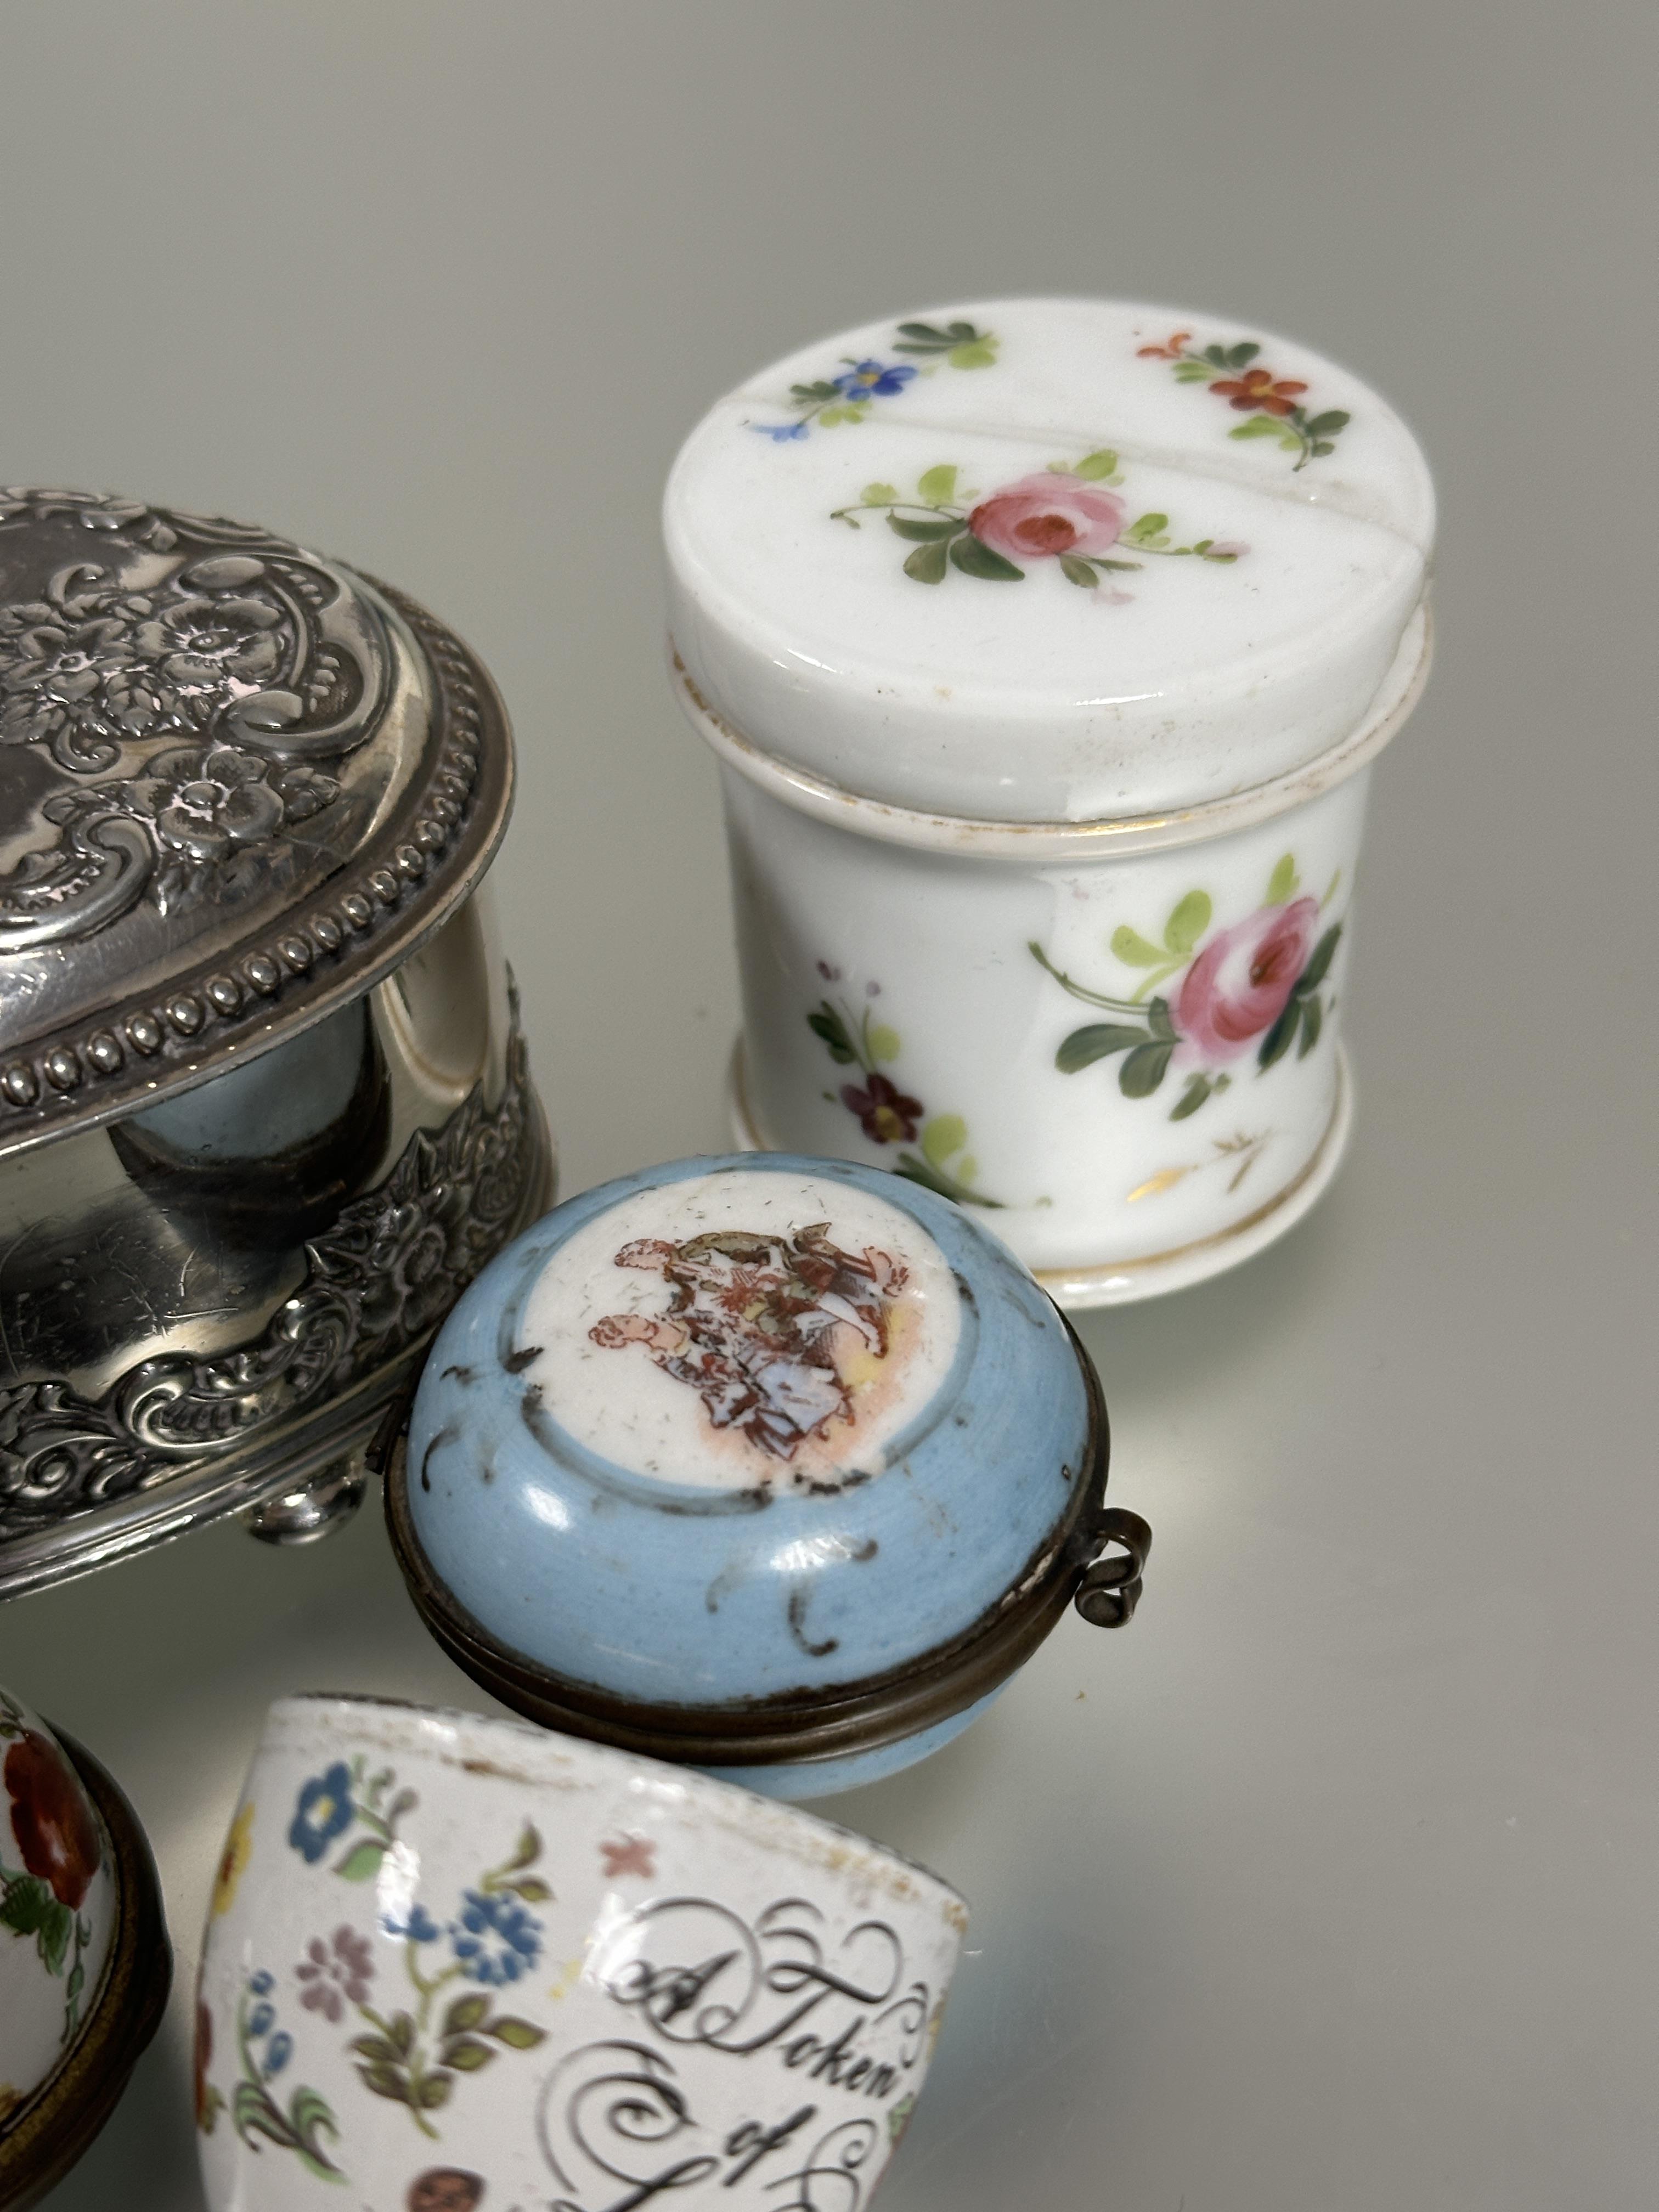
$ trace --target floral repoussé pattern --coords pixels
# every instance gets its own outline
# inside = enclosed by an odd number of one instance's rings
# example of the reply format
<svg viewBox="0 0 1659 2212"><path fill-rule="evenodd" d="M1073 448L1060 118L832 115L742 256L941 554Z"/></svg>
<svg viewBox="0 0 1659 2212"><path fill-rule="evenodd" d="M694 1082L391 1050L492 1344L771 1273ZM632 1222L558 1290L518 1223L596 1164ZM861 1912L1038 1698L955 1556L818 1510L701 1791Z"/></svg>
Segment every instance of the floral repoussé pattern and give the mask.
<svg viewBox="0 0 1659 2212"><path fill-rule="evenodd" d="M276 678L285 661L283 609L271 597L246 588L261 576L260 563L238 555L197 562L189 585L169 593L88 588L89 568L70 568L52 580L42 600L0 606L0 744L46 744L60 765L80 774L112 765L124 742L206 727L228 696L255 691Z"/></svg>
<svg viewBox="0 0 1659 2212"><path fill-rule="evenodd" d="M199 901L239 900L295 858L294 830L339 799L341 784L319 764L336 764L362 744L373 725L386 666L385 647L365 602L348 618L353 587L313 556L257 529L69 494L0 491L0 538L31 595L0 603L0 753L35 752L42 774L5 771L23 805L59 833L52 844L32 840L0 880L0 915L8 945L54 942L104 927L144 898L167 915ZM87 534L89 558L64 559L36 539L70 519Z"/></svg>
<svg viewBox="0 0 1659 2212"><path fill-rule="evenodd" d="M1227 434L1237 441L1274 438L1284 451L1295 454L1294 472L1335 451L1335 441L1352 420L1348 411L1333 409L1310 415L1302 400L1309 387L1304 380L1278 377L1271 369L1255 364L1261 349L1258 342L1245 340L1228 345L1212 343L1194 352L1191 348L1192 332L1179 330L1163 343L1139 347L1138 358L1171 362L1177 382L1206 384L1211 392L1249 418Z"/></svg>
<svg viewBox="0 0 1659 2212"><path fill-rule="evenodd" d="M1318 933L1319 915L1334 895L1340 878L1334 878L1322 901L1302 894L1293 854L1285 854L1273 870L1265 904L1244 921L1210 933L1214 906L1208 892L1194 889L1178 901L1165 921L1160 942L1153 943L1126 923L1113 933L1110 950L1121 963L1145 971L1139 986L1127 998L1090 990L1055 967L1036 941L1028 946L1034 958L1070 994L1114 1016L1073 1030L1059 1046L1054 1065L1066 1075L1119 1054L1118 1085L1125 1097L1143 1098L1158 1091L1173 1066L1186 1074L1182 1091L1169 1118L1182 1121L1231 1085L1231 1064L1255 1046L1258 1073L1265 1073L1294 1048L1304 1059L1322 1036L1326 1008L1320 994L1342 933L1340 921Z"/></svg>
<svg viewBox="0 0 1659 2212"><path fill-rule="evenodd" d="M81 1909L103 1861L100 1838L78 1778L52 1741L28 1726L23 1711L5 1692L0 1692L0 1814L9 1817L0 1831L0 1929L13 1940L33 1940L40 1970L64 1984L64 2022L59 2040L66 2046L79 2024L86 1978L83 1957L94 1930ZM14 1847L19 1863L8 1863Z"/></svg>
<svg viewBox="0 0 1659 2212"><path fill-rule="evenodd" d="M881 1068L898 1060L903 1046L896 1030L874 1021L869 1005L856 1015L845 1000L833 1002L826 998L805 1019L837 1066L858 1067L863 1080L842 1084L838 1094L825 1092L825 1100L838 1102L857 1118L864 1135L876 1146L920 1144L920 1152L900 1151L893 1171L959 1204L1001 1210L1005 1203L975 1188L978 1163L967 1152L968 1132L964 1121L956 1114L929 1115L922 1102L903 1091ZM817 969L827 983L842 981L842 969L821 960ZM866 999L879 996L879 984L866 985Z"/></svg>
<svg viewBox="0 0 1659 2212"><path fill-rule="evenodd" d="M917 377L931 371L916 366L918 359L963 370L993 366L1000 343L996 336L966 321L954 320L942 326L915 320L898 325L890 349L915 358L896 362L844 356L838 374L791 386L789 404L796 419L782 423L759 423L750 426L778 443L805 439L814 424L825 428L866 420L874 400L899 397Z"/></svg>
<svg viewBox="0 0 1659 2212"><path fill-rule="evenodd" d="M354 2013L365 2027L349 2044L359 2079L374 2094L404 2106L423 2135L437 2137L432 2116L449 2102L458 2077L483 2069L505 2050L528 2051L543 2042L545 2032L512 2014L497 2013L489 1995L457 1991L434 2017L434 2007L446 1986L469 1980L485 1990L507 1986L535 1968L543 1948L542 1924L530 1908L551 1900L552 1890L534 1871L544 1848L538 1830L526 1822L511 1855L464 1890L453 1913L441 1922L414 1895L399 1895L398 1825L419 1803L415 1790L398 1787L392 1768L371 1771L362 1756L334 1761L301 1787L288 1832L289 1845L313 1866L340 1847L329 1869L333 1875L355 1886L377 1881L380 1933L402 1943L401 1964L412 1998L403 2008L376 1994L379 1969L371 1938L346 1922L310 1940L293 1971L301 2007L337 2027Z"/></svg>
<svg viewBox="0 0 1659 2212"><path fill-rule="evenodd" d="M61 828L91 827L117 811L152 823L159 861L149 888L155 905L164 914L204 896L232 896L253 882L256 854L338 798L338 781L316 769L218 742L170 749L155 757L140 775L58 794L46 802L41 813Z"/></svg>
<svg viewBox="0 0 1659 2212"><path fill-rule="evenodd" d="M914 546L902 566L911 580L933 586L943 582L951 568L986 582L1023 580L1031 562L1053 561L1066 581L1115 605L1132 597L1111 579L1142 569L1148 556L1190 557L1224 566L1236 562L1248 550L1243 544L1206 537L1184 544L1173 542L1168 514L1151 510L1129 521L1129 507L1115 489L1123 483L1115 451L1102 447L1075 462L1058 462L985 495L962 488L955 465L939 464L921 474L912 498L886 482L866 484L855 504L833 511L831 518L857 530L861 518L880 513L892 532Z"/></svg>

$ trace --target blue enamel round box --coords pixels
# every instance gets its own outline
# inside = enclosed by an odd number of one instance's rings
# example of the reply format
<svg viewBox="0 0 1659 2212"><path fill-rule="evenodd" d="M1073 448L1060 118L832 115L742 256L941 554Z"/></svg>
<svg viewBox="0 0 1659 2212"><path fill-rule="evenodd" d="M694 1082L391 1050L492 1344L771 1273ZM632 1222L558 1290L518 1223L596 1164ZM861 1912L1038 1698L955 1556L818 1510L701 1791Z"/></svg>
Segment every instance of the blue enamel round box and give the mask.
<svg viewBox="0 0 1659 2212"><path fill-rule="evenodd" d="M1150 1532L1134 1515L1104 1507L1106 1420L1092 1367L1068 1325L1022 1264L975 1218L921 1186L852 1164L770 1154L688 1159L622 1178L568 1200L505 1249L465 1293L437 1339L415 1401L405 1453L389 1471L386 1502L394 1544L417 1607L451 1655L503 1701L548 1725L702 1767L778 1796L807 1796L878 1778L939 1747L988 1703L1071 1604L1097 1625L1115 1626L1133 1612Z"/></svg>

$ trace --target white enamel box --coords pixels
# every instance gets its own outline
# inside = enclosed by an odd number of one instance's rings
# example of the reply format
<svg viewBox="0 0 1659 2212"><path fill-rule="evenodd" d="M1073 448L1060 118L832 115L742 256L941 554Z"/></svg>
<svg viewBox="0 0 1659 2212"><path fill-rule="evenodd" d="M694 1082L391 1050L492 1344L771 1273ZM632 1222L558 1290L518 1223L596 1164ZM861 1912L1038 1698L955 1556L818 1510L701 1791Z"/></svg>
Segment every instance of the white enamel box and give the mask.
<svg viewBox="0 0 1659 2212"><path fill-rule="evenodd" d="M842 1829L702 1777L515 1722L349 1698L292 1698L274 1705L223 1850L204 1940L196 2038L197 2112L206 2202L220 2212L612 2212L670 2203L680 2212L862 2212L907 2126L930 2063L968 1918L963 1900L937 1877Z"/></svg>
<svg viewBox="0 0 1659 2212"><path fill-rule="evenodd" d="M1293 1225L1335 1173L1352 1112L1340 1030L1370 766L1414 705L1427 672L1433 487L1412 434L1375 392L1318 356L1219 319L1122 303L1027 299L929 311L830 338L759 374L712 408L677 459L665 505L674 678L683 707L720 762L744 1003L732 1103L740 1143L881 1164L977 1209L1064 1304L1107 1304L1182 1287L1242 1261Z"/></svg>

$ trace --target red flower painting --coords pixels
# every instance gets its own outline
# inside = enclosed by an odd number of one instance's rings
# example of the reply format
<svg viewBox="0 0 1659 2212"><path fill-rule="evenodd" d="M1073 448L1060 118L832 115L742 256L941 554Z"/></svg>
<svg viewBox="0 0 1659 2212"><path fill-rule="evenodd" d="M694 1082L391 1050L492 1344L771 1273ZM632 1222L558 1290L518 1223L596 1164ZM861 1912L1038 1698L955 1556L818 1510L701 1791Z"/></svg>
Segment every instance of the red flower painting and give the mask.
<svg viewBox="0 0 1659 2212"><path fill-rule="evenodd" d="M1293 380L1275 380L1270 370L1253 368L1239 379L1219 379L1212 383L1210 389L1218 395L1228 398L1235 410L1262 410L1277 416L1288 416L1293 412L1297 400L1310 389L1305 382Z"/></svg>
<svg viewBox="0 0 1659 2212"><path fill-rule="evenodd" d="M26 1870L49 1886L58 1902L73 1911L81 1905L102 1860L97 1825L77 1777L54 1744L36 1731L27 1729L6 1750L3 1780L10 1802L11 1826Z"/></svg>
<svg viewBox="0 0 1659 2212"><path fill-rule="evenodd" d="M1310 415L1302 401L1310 387L1304 380L1281 376L1259 363L1260 342L1210 343L1194 350L1190 331L1178 331L1163 344L1149 343L1137 348L1136 358L1169 362L1177 382L1200 384L1249 419L1227 433L1234 441L1267 441L1295 455L1294 471L1334 452L1338 437L1352 420L1347 410L1327 409Z"/></svg>

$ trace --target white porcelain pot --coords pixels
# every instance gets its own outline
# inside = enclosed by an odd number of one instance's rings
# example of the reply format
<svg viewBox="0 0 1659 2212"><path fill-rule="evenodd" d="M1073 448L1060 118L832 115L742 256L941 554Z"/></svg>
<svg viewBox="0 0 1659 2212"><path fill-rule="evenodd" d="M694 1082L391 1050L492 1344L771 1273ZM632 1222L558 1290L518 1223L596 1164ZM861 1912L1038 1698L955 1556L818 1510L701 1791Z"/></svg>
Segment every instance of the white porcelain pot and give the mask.
<svg viewBox="0 0 1659 2212"><path fill-rule="evenodd" d="M595 2212L665 2198L678 2206L863 2209L907 2122L930 2059L967 1917L962 1899L931 1875L815 1818L703 1778L520 1723L353 1698L286 1699L274 1707L228 1838L207 1930L198 2011L198 2106L205 2185L214 2212L283 2212L348 2202L379 2212L501 2212L531 2205Z"/></svg>
<svg viewBox="0 0 1659 2212"><path fill-rule="evenodd" d="M1093 302L999 302L854 331L779 365L715 406L681 452L665 503L676 686L688 716L720 758L745 1008L732 1106L742 1143L879 1163L978 1208L1064 1304L1112 1304L1179 1287L1238 1261L1288 1228L1331 1179L1348 1132L1352 1096L1339 1036L1369 765L1413 707L1427 672L1432 487L1410 433L1364 385L1300 348L1174 331L1167 311Z"/></svg>

